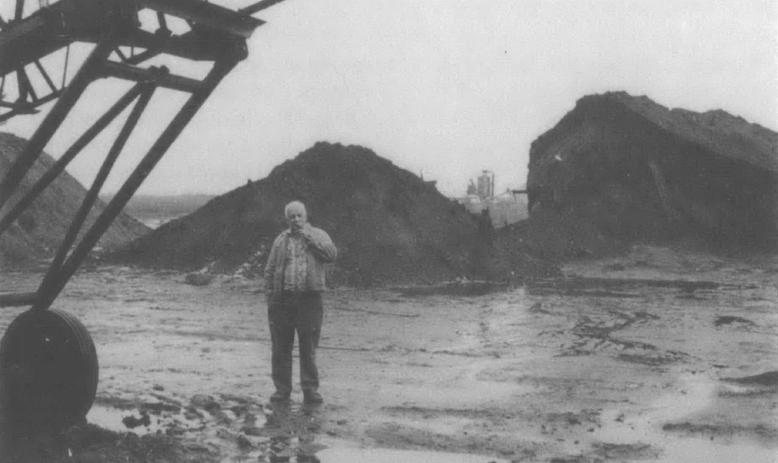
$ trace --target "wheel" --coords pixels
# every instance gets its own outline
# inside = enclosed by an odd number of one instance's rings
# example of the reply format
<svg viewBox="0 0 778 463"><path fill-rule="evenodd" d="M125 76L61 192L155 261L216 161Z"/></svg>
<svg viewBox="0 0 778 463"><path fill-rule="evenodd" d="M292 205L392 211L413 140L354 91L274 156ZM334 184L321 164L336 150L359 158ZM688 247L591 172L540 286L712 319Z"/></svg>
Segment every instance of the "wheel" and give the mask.
<svg viewBox="0 0 778 463"><path fill-rule="evenodd" d="M87 330L72 314L59 310L33 311L29 310L14 319L0 342L0 401L9 422L19 432L31 433L64 431L77 421L85 416L93 404L97 387L99 368L94 344Z"/></svg>

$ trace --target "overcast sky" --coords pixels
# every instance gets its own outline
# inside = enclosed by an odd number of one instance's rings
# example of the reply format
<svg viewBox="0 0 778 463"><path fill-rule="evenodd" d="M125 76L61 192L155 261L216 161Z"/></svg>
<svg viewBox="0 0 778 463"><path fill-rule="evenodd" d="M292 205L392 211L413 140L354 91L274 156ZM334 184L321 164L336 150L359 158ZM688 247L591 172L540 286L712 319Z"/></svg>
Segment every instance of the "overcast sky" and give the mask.
<svg viewBox="0 0 778 463"><path fill-rule="evenodd" d="M778 131L778 3L774 0L388 0L287 0L255 16L268 21L249 41L250 57L228 76L139 191L146 194L224 193L251 180L263 179L273 167L321 141L364 145L399 166L437 182L443 194L463 195L468 181L484 169L495 171L498 191L525 183L530 142L559 121L583 95L622 90L634 95L645 95L662 105L700 111L722 109ZM160 89L124 157L106 187L114 191L183 100L183 94ZM65 128L46 149L57 158L103 109L120 96L126 86L103 81L92 85ZM109 137L100 138L69 170L83 183L90 182L107 149ZM13 118L1 129L29 137L40 119L26 116ZM248 6L253 0L214 0L221 5Z"/></svg>

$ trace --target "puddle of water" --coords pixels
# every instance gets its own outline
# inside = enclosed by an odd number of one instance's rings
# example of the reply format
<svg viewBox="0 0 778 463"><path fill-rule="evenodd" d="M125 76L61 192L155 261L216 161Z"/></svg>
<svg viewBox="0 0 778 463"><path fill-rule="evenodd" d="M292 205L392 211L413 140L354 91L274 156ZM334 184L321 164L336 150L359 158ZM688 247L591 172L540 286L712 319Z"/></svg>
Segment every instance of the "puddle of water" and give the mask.
<svg viewBox="0 0 778 463"><path fill-rule="evenodd" d="M712 401L715 391L715 385L712 381L696 378L686 380L686 395L668 395L657 400L651 407L654 411L646 415L635 418L622 419L617 410L606 411L602 416L603 427L595 432L594 437L603 442L618 444L647 444L663 450L656 463L727 463L738 462L761 463L775 463L778 459L778 449L764 447L758 444L730 437L721 437L717 438L688 436L678 437L666 433L661 430L662 424L680 419L704 408Z"/></svg>
<svg viewBox="0 0 778 463"><path fill-rule="evenodd" d="M547 295L552 294L576 296L634 298L643 297L639 294L622 291L626 289L638 290L647 287L655 288L678 289L684 294L691 295L696 291L705 290L724 290L741 289L745 286L708 281L673 280L657 279L625 278L571 277L573 278L564 278L541 280L532 283L529 288L530 294L539 295Z"/></svg>
<svg viewBox="0 0 778 463"><path fill-rule="evenodd" d="M407 297L415 297L437 295L464 296L481 296L495 292L502 292L511 289L510 285L502 283L483 281L469 281L465 282L448 282L437 285L400 287L394 289Z"/></svg>
<svg viewBox="0 0 778 463"><path fill-rule="evenodd" d="M730 463L737 462L760 463L775 463L778 459L778 449L770 449L761 447L755 444L738 443L718 444L706 438L690 438L674 439L665 439L662 443L664 447L664 451L657 463L673 463L677 462L694 463Z"/></svg>
<svg viewBox="0 0 778 463"><path fill-rule="evenodd" d="M123 420L128 419L138 419L142 416L135 410L120 410L98 405L94 405L86 416L88 422L110 431L121 433L132 432L139 435L154 434L158 432L164 432L159 422L159 417L153 416L149 416L149 426L139 425L131 428L124 424Z"/></svg>
<svg viewBox="0 0 778 463"><path fill-rule="evenodd" d="M128 409L124 410L100 405L94 405L86 416L88 422L108 430L120 433L132 432L139 435L155 434L159 433L166 434L171 433L177 435L192 431L201 431L215 419L211 414L204 410L197 410L198 416L187 416L183 408L179 411L157 410L142 411L137 409ZM263 426L265 422L265 416L260 414L257 418L257 426ZM233 420L235 416L231 411L226 410L222 412L224 416Z"/></svg>
<svg viewBox="0 0 778 463"><path fill-rule="evenodd" d="M453 453L384 449L376 449L332 448L318 452L317 455L322 463L395 463L399 462L408 463L508 463L507 460L494 458L486 456Z"/></svg>

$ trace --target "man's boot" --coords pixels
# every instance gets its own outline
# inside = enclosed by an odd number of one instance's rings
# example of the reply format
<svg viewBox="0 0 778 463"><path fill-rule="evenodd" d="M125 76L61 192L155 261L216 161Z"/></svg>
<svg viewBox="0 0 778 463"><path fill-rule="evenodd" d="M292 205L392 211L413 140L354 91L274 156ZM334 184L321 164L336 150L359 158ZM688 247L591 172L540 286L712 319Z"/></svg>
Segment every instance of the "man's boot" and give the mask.
<svg viewBox="0 0 778 463"><path fill-rule="evenodd" d="M323 403L323 398L318 392L314 390L309 389L303 391L304 395L304 403L309 404L319 404Z"/></svg>
<svg viewBox="0 0 778 463"><path fill-rule="evenodd" d="M276 391L275 393L271 395L270 400L270 401L274 403L283 402L289 401L290 397L290 393L288 392Z"/></svg>

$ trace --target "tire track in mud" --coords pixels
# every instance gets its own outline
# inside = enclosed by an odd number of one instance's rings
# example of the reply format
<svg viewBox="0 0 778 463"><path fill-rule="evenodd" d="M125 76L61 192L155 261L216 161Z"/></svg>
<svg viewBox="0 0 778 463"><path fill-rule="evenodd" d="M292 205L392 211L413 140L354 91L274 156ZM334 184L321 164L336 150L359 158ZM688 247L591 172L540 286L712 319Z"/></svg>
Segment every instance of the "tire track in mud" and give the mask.
<svg viewBox="0 0 778 463"><path fill-rule="evenodd" d="M648 324L661 318L643 308L633 306L641 303L639 294L629 293L629 300L618 306L614 306L612 293L602 297L587 297L574 296L571 302L568 294L564 299L550 295L541 296L540 300L531 305L528 311L536 315L562 317L572 321L572 327L559 329L548 329L538 333L543 337L563 340L558 349L558 356L585 356L599 354L609 355L623 361L651 366L661 366L688 360L689 354L676 350L662 349L653 344L641 341L624 339L615 334L633 326ZM581 308L586 308L587 312L583 313ZM628 304L634 307L623 307Z"/></svg>
<svg viewBox="0 0 778 463"><path fill-rule="evenodd" d="M642 310L634 312L610 308L606 308L599 319L585 315L579 318L570 333L576 338L562 348L561 356L591 355L598 352L604 352L611 355L615 355L617 359L625 361L653 366L659 366L679 362L687 358L688 354L678 351L661 349L652 344L639 341L627 340L616 337L614 333L630 327L635 324L648 323L653 320L659 320L657 316Z"/></svg>

